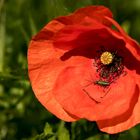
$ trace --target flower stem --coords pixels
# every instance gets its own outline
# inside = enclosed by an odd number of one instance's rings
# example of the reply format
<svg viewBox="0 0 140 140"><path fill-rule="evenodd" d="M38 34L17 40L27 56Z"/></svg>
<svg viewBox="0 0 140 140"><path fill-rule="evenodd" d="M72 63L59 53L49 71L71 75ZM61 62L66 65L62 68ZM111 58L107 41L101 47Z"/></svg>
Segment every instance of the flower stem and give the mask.
<svg viewBox="0 0 140 140"><path fill-rule="evenodd" d="M119 134L110 134L109 136L109 140L118 140L119 136Z"/></svg>

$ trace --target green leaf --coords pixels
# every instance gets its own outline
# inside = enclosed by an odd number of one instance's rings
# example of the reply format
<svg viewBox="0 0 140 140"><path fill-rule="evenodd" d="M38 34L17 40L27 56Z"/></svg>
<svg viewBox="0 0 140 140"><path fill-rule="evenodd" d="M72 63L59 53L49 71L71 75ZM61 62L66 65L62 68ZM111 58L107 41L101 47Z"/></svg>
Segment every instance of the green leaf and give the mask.
<svg viewBox="0 0 140 140"><path fill-rule="evenodd" d="M52 127L48 124L50 123L46 123L44 129L43 133L40 134L35 136L36 137L31 138L31 140L55 140L55 138L54 134L52 130Z"/></svg>
<svg viewBox="0 0 140 140"><path fill-rule="evenodd" d="M46 123L44 129L44 133L45 135L52 134L53 134L52 127L48 124L50 123Z"/></svg>
<svg viewBox="0 0 140 140"><path fill-rule="evenodd" d="M58 134L58 140L70 140L70 137L69 132L65 127L65 122L63 121L61 121L59 126L57 136Z"/></svg>

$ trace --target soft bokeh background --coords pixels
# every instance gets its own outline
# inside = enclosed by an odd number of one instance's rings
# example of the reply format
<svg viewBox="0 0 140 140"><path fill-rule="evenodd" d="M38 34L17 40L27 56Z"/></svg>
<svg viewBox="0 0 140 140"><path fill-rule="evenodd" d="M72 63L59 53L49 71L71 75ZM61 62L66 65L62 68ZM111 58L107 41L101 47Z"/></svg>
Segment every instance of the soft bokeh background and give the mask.
<svg viewBox="0 0 140 140"><path fill-rule="evenodd" d="M114 14L114 17L130 35L140 43L140 0L0 0L0 140L108 140L108 135L99 131L95 123L90 122L83 120L77 122L71 123L66 123L58 119L47 111L37 100L34 95L29 82L27 71L27 50L29 41L33 35L34 35L49 21L53 18L60 15L65 15L73 11L77 8L82 7L88 5L104 5L110 8ZM120 136L119 140L140 140L140 127L139 125L127 131L122 133Z"/></svg>

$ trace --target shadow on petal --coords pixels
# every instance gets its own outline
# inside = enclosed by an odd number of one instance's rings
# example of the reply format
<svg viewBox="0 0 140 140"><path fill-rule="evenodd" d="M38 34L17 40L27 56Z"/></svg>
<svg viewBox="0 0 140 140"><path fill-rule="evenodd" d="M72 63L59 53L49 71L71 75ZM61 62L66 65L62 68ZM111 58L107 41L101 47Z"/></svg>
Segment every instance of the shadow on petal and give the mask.
<svg viewBox="0 0 140 140"><path fill-rule="evenodd" d="M60 58L62 61L65 61L73 56L82 56L90 59L94 59L97 58L99 54L98 51L100 51L102 47L103 46L106 51L110 51L113 52L117 51L118 55L119 55L123 58L124 62L123 62L125 67L126 67L130 70L136 70L136 73L139 74L140 74L140 61L136 59L134 55L126 48L124 42L121 40L115 41L114 39L114 41L116 44L114 47L113 43L108 42L108 43L104 41L105 42L98 43L100 42L92 43L93 42L84 43L82 44L81 42L82 45L85 44L84 46L80 46L64 53ZM84 42L86 42L85 40Z"/></svg>
<svg viewBox="0 0 140 140"><path fill-rule="evenodd" d="M129 109L124 113L111 119L105 120L101 120L97 121L98 125L100 129L107 127L115 126L116 125L124 122L128 120L132 114L133 113L133 109L134 109L136 103L137 103L139 95L140 90L138 86L138 84L135 89L135 94L133 96L131 100Z"/></svg>

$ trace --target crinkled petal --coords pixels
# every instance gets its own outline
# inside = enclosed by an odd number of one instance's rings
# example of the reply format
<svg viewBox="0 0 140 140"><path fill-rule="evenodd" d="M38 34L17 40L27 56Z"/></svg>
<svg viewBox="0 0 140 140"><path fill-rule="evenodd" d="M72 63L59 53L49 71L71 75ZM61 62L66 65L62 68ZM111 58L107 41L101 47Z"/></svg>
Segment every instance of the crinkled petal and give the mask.
<svg viewBox="0 0 140 140"><path fill-rule="evenodd" d="M97 123L99 127L100 130L111 134L117 133L127 130L131 128L137 124L140 123L140 94L139 96L140 91L140 87L137 85L135 89L135 93L130 102L130 104L128 110L122 114L118 116L116 116L110 119L108 119L97 121Z"/></svg>
<svg viewBox="0 0 140 140"><path fill-rule="evenodd" d="M74 121L78 119L78 117L71 116L71 115L67 113L59 103L59 102L56 101L52 94L52 89L59 73L63 67L66 65L60 61L59 58L61 54L61 52L55 52L53 48L52 43L49 41L31 41L28 52L28 63L29 75L33 90L38 100L42 103L44 107L54 114L59 118L66 121Z"/></svg>
<svg viewBox="0 0 140 140"><path fill-rule="evenodd" d="M136 59L140 61L140 45L134 40L125 33L125 32L117 22L111 18L107 17L104 17L113 24L118 30L121 34L119 35L122 36L123 36L125 40L125 43L126 41L129 45L126 46L128 50L132 53L135 58L136 56Z"/></svg>
<svg viewBox="0 0 140 140"><path fill-rule="evenodd" d="M90 24L91 22L90 26L79 25L67 26L63 28L63 29L56 33L53 43L55 48L59 48L65 50L71 50L75 48L81 47L81 49L83 49L82 47L86 47L93 46L93 47L98 44L100 46L110 47L114 48L115 47L119 47L120 44L120 47L125 45L123 38L113 33L107 28L101 24L91 19L87 19L91 21Z"/></svg>
<svg viewBox="0 0 140 140"><path fill-rule="evenodd" d="M107 8L103 6L89 6L87 7L78 9L75 13L76 14L81 14L86 16L90 16L89 17L94 19L107 26L113 25L109 23L111 22L107 22L109 21L103 18L105 16L112 18L113 16L111 11Z"/></svg>
<svg viewBox="0 0 140 140"><path fill-rule="evenodd" d="M127 110L129 109L129 105L132 98L135 93L135 86L136 84L135 79L128 74L124 76L122 76L113 83L111 85L109 89L103 90L105 89L100 89L98 85L94 84L95 79L90 79L90 74L95 76L92 78L95 78L96 73L96 69L92 67L92 62L88 61L84 64L80 66L74 67L66 67L59 75L53 90L53 93L56 99L64 108L67 112L71 114L76 115L80 118L86 118L86 119L94 121L104 119L109 119L116 116L123 114ZM93 82L89 85L94 87L92 88L87 88L87 84L86 82L87 80L91 80L91 82ZM103 101L101 101L97 99L101 98L105 91L106 95L103 99L100 99ZM64 85L62 84L65 83Z"/></svg>
<svg viewBox="0 0 140 140"><path fill-rule="evenodd" d="M36 36L34 36L32 40L41 41L50 40L54 37L55 33L56 33L60 30L65 27L65 25L56 20L53 20L50 22L44 27L43 28Z"/></svg>
<svg viewBox="0 0 140 140"><path fill-rule="evenodd" d="M63 16L56 18L56 20L66 25L81 24L79 23L84 22L85 17L88 17L93 19L107 26L111 26L113 24L107 21L109 20L107 20L103 17L106 16L112 18L112 14L110 10L107 8L103 6L87 6L89 7L81 8L77 10L73 13L67 16Z"/></svg>
<svg viewBox="0 0 140 140"><path fill-rule="evenodd" d="M98 127L99 125L100 130L108 133L112 133L112 134L121 132L127 130L131 128L139 123L140 123L140 74L139 75L136 71L132 70L134 71L130 71L132 72L128 74L133 75L131 76L135 77L136 85L135 89L135 93L132 98L129 105L129 109L124 113L122 115L116 116L110 119L97 121ZM137 69L139 72L140 73L140 68L138 64L137 67L138 67Z"/></svg>
<svg viewBox="0 0 140 140"><path fill-rule="evenodd" d="M84 20L88 18L88 17L98 21L105 24L110 25L110 21L109 23L105 18L102 17L105 16L112 18L112 14L110 10L107 8L103 6L89 6L85 8L82 8L67 16L62 16L54 19L47 24L34 38L34 39L39 40L43 40L52 39L55 33L62 29L63 28L67 25L84 24L85 26L85 24L89 24L89 22L87 23L87 20Z"/></svg>
<svg viewBox="0 0 140 140"><path fill-rule="evenodd" d="M80 65L76 67L73 67L69 66L64 69L63 70L58 77L58 79L57 79L53 90L53 94L58 102L62 105L65 110L70 114L76 115L81 118L90 118L89 114L91 114L91 107L92 109L92 115L94 114L93 107L95 106L96 102L89 97L83 90L87 83L86 84L87 77L85 76L87 71L85 68L88 68L90 64L88 62L84 64L83 63Z"/></svg>

